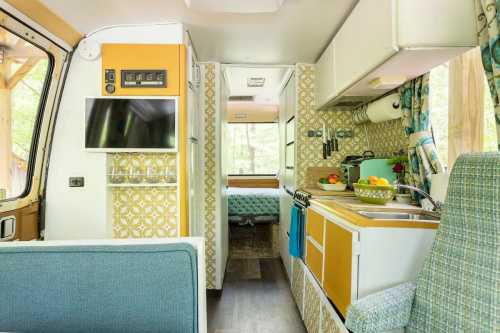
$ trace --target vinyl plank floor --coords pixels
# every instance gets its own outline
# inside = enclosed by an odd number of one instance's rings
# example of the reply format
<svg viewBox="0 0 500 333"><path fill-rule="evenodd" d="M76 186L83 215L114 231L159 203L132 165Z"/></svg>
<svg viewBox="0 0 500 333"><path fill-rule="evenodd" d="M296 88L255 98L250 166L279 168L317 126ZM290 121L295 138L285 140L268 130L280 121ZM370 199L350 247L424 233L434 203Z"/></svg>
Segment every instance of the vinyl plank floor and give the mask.
<svg viewBox="0 0 500 333"><path fill-rule="evenodd" d="M230 259L228 266L223 291L221 297L209 296L207 300L208 312L208 333L301 333L306 332L293 298L280 259Z"/></svg>

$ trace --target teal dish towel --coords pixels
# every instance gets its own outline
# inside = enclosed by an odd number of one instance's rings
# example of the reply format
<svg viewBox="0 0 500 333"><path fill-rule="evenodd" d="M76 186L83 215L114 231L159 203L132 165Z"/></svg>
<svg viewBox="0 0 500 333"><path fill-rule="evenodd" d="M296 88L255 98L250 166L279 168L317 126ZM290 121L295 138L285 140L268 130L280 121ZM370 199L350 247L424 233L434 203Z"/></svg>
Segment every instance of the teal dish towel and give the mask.
<svg viewBox="0 0 500 333"><path fill-rule="evenodd" d="M291 256L301 258L303 253L304 235L304 220L301 208L300 208L295 205L291 207L291 221L289 235L289 252Z"/></svg>

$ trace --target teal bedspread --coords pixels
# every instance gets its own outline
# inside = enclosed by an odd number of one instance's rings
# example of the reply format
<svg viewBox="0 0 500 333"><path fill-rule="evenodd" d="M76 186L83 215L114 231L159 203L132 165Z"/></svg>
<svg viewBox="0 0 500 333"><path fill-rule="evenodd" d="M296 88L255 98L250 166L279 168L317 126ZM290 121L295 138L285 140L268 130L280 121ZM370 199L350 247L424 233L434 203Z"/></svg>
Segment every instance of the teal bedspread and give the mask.
<svg viewBox="0 0 500 333"><path fill-rule="evenodd" d="M227 192L228 198L228 210L230 216L279 216L279 189L255 188L228 188Z"/></svg>

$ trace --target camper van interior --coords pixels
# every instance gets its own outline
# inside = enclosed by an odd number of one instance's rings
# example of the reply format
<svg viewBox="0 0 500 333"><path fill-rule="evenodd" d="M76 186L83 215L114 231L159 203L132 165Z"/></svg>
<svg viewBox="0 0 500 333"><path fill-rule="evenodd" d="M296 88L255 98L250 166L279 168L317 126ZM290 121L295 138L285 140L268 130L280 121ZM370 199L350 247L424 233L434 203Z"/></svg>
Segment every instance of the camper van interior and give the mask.
<svg viewBox="0 0 500 333"><path fill-rule="evenodd" d="M0 332L336 333L383 333L500 332L500 0L477 0L0 0Z"/></svg>

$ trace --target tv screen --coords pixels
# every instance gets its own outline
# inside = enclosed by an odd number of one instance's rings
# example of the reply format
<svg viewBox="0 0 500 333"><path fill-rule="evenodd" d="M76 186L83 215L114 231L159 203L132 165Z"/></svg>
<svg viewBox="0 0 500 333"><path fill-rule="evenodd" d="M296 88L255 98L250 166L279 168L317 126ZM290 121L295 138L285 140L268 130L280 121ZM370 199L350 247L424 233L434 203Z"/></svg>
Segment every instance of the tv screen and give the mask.
<svg viewBox="0 0 500 333"><path fill-rule="evenodd" d="M111 98L87 98L86 107L85 148L90 149L115 149L119 150L154 149L165 149L174 150L176 146L176 99L133 99Z"/></svg>

